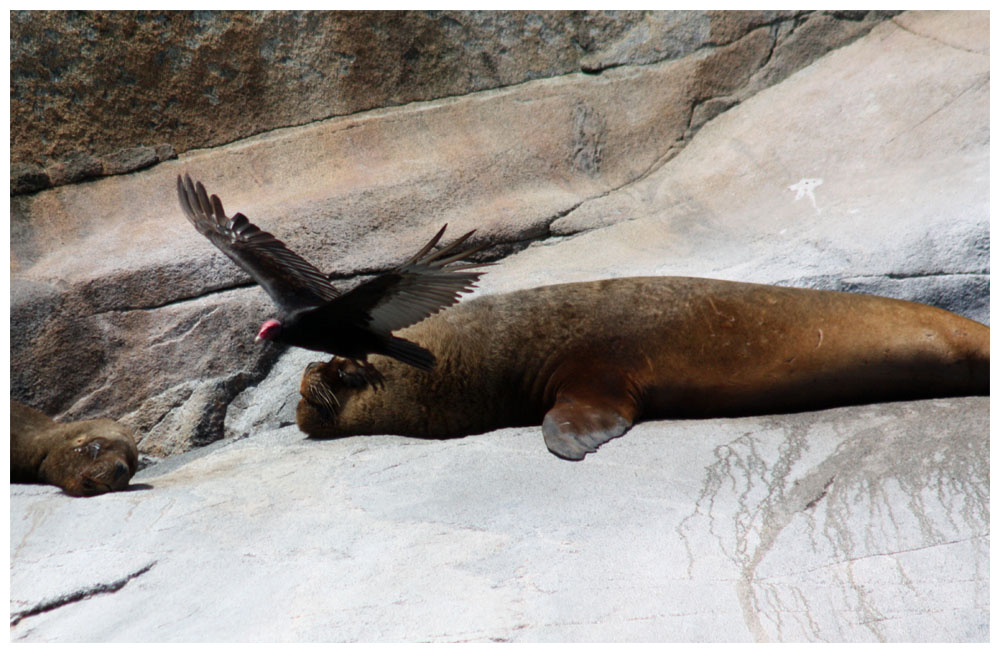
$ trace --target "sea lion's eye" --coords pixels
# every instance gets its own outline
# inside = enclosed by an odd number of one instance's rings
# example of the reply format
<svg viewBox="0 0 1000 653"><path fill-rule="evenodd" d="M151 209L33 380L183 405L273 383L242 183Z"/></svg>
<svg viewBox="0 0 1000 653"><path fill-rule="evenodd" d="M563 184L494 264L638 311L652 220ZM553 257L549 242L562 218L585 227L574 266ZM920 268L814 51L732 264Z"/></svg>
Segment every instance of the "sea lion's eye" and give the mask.
<svg viewBox="0 0 1000 653"><path fill-rule="evenodd" d="M86 444L75 449L78 453L89 455L91 459L96 459L99 455L102 448L100 442L96 440L93 440Z"/></svg>

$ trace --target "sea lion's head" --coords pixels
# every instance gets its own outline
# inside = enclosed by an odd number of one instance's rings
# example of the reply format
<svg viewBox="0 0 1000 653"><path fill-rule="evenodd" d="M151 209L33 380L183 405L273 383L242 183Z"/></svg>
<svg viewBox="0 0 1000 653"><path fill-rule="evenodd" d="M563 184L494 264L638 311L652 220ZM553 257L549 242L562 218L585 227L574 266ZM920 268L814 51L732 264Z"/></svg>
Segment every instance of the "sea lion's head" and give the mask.
<svg viewBox="0 0 1000 653"><path fill-rule="evenodd" d="M138 451L133 437L129 429L111 420L101 419L66 424L62 426L73 430L62 447L49 451L39 468L39 475L48 482L62 487L64 491L73 496L90 496L124 489L138 469Z"/></svg>
<svg viewBox="0 0 1000 653"><path fill-rule="evenodd" d="M328 362L313 362L307 366L300 383L300 394L302 398L297 406L297 422L301 430L309 435L320 436L330 434L332 428L336 425L338 416L353 396L369 390L370 384L361 367L351 360L335 357Z"/></svg>

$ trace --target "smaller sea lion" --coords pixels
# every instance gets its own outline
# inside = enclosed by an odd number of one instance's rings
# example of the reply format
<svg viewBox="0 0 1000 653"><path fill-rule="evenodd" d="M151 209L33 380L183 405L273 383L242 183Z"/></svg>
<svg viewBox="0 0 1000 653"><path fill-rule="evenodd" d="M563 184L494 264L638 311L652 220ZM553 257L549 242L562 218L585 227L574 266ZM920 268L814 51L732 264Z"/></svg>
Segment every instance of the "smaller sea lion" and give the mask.
<svg viewBox="0 0 1000 653"><path fill-rule="evenodd" d="M110 419L101 419L64 423L58 423L39 411L11 400L11 483L43 483L56 485L72 496L90 496L124 489L138 468L138 453L134 438L129 429Z"/></svg>
<svg viewBox="0 0 1000 653"><path fill-rule="evenodd" d="M301 381L296 421L303 432L320 438L377 433L448 438L507 427L541 424L548 450L562 458L579 460L605 442L621 435L638 419L733 416L821 409L841 405L936 397L989 394L989 328L948 311L917 303L859 294L681 277L646 277L556 285L472 299L411 327L404 333L434 350L440 363L431 373L421 374L384 356L376 360L387 381L380 391L367 385L359 366L342 358L308 365Z"/></svg>

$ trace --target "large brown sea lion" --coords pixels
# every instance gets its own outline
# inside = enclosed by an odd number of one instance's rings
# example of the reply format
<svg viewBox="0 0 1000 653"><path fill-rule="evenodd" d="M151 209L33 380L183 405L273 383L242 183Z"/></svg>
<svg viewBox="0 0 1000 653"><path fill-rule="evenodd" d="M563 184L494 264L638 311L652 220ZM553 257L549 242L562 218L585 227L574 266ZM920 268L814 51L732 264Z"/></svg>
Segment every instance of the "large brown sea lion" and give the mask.
<svg viewBox="0 0 1000 653"><path fill-rule="evenodd" d="M311 436L326 437L359 434L398 434L428 437L449 437L541 422L546 445L556 456L578 460L610 439L621 435L639 418L730 416L808 410L847 404L934 397L989 394L989 328L947 311L916 303L864 295L693 278L665 277L617 279L549 286L471 300L410 328L406 333L435 352L440 363L432 373L422 373L384 357L373 360L385 375L385 388L377 391L363 382L353 364L340 358L308 366L301 382L297 419L300 429Z"/></svg>
<svg viewBox="0 0 1000 653"><path fill-rule="evenodd" d="M45 483L59 486L67 493L76 496L89 496L125 488L138 468L138 451L132 434L127 428L112 420L102 419L63 423L57 423L39 411L11 400L11 483Z"/></svg>

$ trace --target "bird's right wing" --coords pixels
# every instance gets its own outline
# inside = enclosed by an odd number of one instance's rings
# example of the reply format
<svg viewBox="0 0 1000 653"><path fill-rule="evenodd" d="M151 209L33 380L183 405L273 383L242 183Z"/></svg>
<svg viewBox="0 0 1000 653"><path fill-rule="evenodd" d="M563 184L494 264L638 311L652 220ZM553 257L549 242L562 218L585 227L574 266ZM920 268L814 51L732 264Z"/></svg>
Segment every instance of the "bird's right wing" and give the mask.
<svg viewBox="0 0 1000 653"><path fill-rule="evenodd" d="M362 325L384 334L416 323L456 303L462 293L470 292L484 271L471 269L490 265L471 263L473 264L448 265L483 249L487 243L456 253L456 249L475 232L468 232L446 247L431 252L445 231L446 224L423 248L401 265L354 288L320 310L336 313L341 319L352 318Z"/></svg>
<svg viewBox="0 0 1000 653"><path fill-rule="evenodd" d="M320 305L340 296L323 273L289 249L273 235L258 228L240 213L228 218L217 195L208 195L203 185L186 175L177 178L179 202L188 220L219 249L250 275L264 288L278 306L286 313L300 309Z"/></svg>

